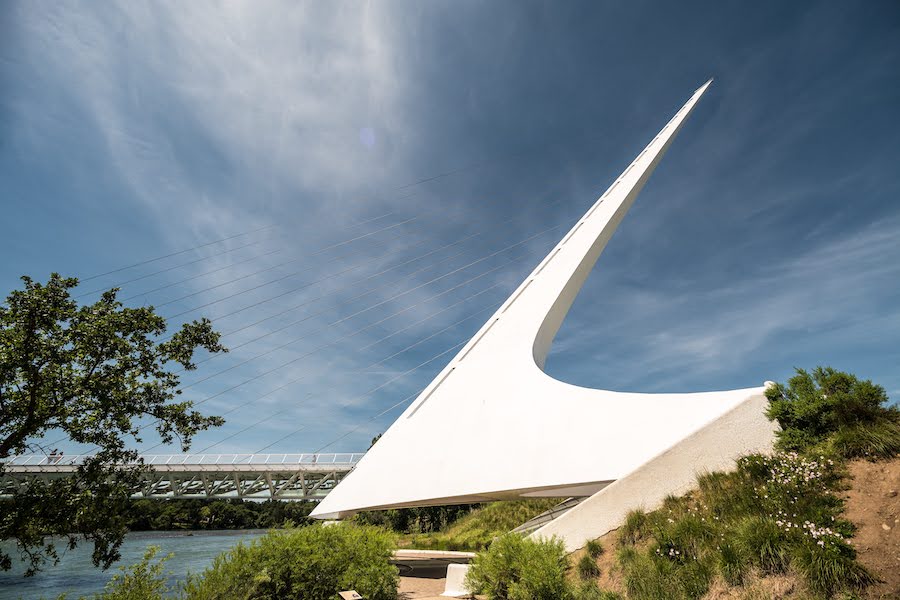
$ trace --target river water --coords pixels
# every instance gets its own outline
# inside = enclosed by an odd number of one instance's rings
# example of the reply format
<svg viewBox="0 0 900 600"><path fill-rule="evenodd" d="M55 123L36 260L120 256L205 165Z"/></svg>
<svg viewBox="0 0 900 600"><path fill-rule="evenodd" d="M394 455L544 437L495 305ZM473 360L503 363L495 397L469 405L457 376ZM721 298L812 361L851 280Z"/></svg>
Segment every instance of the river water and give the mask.
<svg viewBox="0 0 900 600"><path fill-rule="evenodd" d="M0 600L37 599L43 598L54 599L62 593L67 593L67 600L72 600L101 591L120 565L131 565L141 560L148 546L160 546L158 557L173 553L173 558L166 562L166 569L172 581L183 580L188 572L198 573L210 565L214 557L243 540L250 540L263 535L265 531L202 531L182 532L136 532L128 534L120 550L122 558L118 564L105 571L95 568L91 562L92 543L81 543L77 549L61 555L60 563L55 566L49 566L35 576L28 578L22 576L25 567L19 566L8 572L0 571ZM6 552L14 551L15 546L3 541L2 546Z"/></svg>

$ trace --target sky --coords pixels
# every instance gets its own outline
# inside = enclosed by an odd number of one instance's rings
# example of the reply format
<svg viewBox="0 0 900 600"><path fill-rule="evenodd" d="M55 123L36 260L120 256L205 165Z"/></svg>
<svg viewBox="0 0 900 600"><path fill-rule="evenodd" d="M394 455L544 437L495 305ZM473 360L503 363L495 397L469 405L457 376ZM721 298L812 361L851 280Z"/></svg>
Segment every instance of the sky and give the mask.
<svg viewBox="0 0 900 600"><path fill-rule="evenodd" d="M858 2L328 2L5 2L0 5L0 201L3 207L0 278L3 295L19 287L21 274L45 281L51 272L80 277L79 302L90 302L115 285L126 306L154 306L173 330L185 321L208 316L232 352L212 357L200 354L197 371L182 374L183 395L205 413L225 415L225 426L199 434L191 450L213 453L362 452L447 362L704 81L715 79L600 259L559 333L547 362L548 374L575 384L622 391L671 392L744 388L788 379L795 369L829 365L883 385L894 401L900 398L900 6L893 0ZM176 452L148 431L135 447L152 454ZM67 454L86 450L60 441Z"/></svg>

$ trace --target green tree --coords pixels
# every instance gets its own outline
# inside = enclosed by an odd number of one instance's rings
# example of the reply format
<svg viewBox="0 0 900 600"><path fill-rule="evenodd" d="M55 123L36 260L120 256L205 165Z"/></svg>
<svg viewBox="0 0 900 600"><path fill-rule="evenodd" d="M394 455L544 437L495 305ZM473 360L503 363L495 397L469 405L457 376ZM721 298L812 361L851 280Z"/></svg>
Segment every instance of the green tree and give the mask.
<svg viewBox="0 0 900 600"><path fill-rule="evenodd" d="M803 451L811 449L835 453L846 458L861 456L889 458L900 453L900 410L888 405L889 398L883 387L829 367L817 367L811 372L799 369L786 385L780 383L769 387L765 392L769 402L768 417L779 422L778 449L793 451Z"/></svg>
<svg viewBox="0 0 900 600"><path fill-rule="evenodd" d="M45 285L23 276L24 289L11 292L4 306L0 306L0 474L4 459L17 454L48 451L41 442L47 434L64 436L76 443L96 446L96 456L82 463L71 477L43 481L35 479L17 491L0 516L0 539L16 539L21 557L29 563L28 575L58 555L51 536L62 536L67 547L73 547L82 539L94 541L93 562L106 568L119 557L118 549L124 535L129 494L147 467L139 463L136 451L128 449L131 443L141 442L142 420L149 420L164 443L177 439L186 451L195 432L223 423L220 417L207 417L192 409L192 401L177 402L179 375L170 367L177 365L186 370L194 369L193 356L198 347L213 353L226 351L207 318L186 324L166 341L159 341L166 330L166 321L152 307L126 308L116 299L117 289L108 290L93 304L79 306L69 293L79 281L53 274ZM10 569L12 556L0 550L0 569Z"/></svg>

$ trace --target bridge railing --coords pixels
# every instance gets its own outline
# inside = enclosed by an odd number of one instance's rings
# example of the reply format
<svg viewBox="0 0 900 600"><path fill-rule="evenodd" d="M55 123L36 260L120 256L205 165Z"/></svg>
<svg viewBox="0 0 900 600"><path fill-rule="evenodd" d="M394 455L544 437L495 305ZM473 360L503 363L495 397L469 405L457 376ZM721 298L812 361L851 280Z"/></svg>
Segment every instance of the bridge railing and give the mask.
<svg viewBox="0 0 900 600"><path fill-rule="evenodd" d="M362 458L363 453L303 453L299 454L173 454L141 455L138 460L128 464L137 464L142 460L144 464L155 466L172 465L255 465L284 466L301 465L311 466L318 465L354 465ZM2 461L6 466L29 467L54 466L78 466L95 455L50 455L37 454L14 456Z"/></svg>

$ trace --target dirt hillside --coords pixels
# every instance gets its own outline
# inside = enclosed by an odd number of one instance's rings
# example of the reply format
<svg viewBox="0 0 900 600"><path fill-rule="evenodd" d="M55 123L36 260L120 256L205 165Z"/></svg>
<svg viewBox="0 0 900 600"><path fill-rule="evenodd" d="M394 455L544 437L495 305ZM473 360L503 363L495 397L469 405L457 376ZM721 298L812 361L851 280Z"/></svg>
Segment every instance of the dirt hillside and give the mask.
<svg viewBox="0 0 900 600"><path fill-rule="evenodd" d="M860 561L886 582L869 589L864 597L874 599L900 599L900 459L886 462L853 461L850 465L852 480L847 495L846 517L860 527L852 541Z"/></svg>

